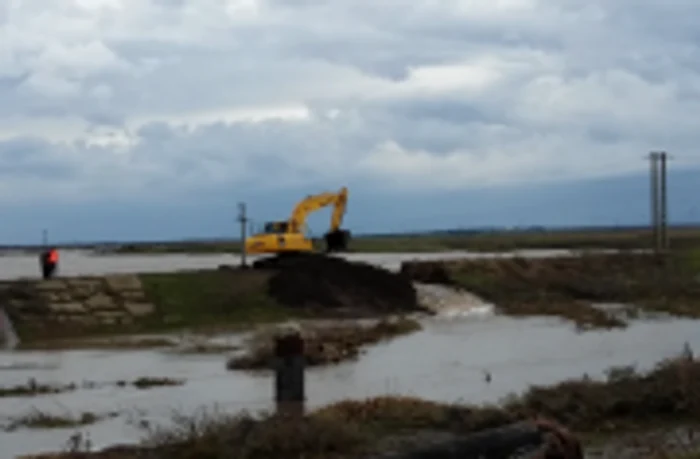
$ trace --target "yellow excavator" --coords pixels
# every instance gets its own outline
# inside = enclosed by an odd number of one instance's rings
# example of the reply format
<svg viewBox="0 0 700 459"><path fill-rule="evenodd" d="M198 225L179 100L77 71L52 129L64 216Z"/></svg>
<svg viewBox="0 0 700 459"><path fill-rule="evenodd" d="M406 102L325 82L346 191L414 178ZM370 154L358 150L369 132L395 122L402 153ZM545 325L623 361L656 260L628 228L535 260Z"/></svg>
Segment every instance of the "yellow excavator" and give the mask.
<svg viewBox="0 0 700 459"><path fill-rule="evenodd" d="M314 251L313 241L305 236L306 222L308 215L330 205L334 207L331 219L330 230L324 235L326 252L336 252L346 250L350 239L350 232L341 228L347 205L348 193L347 187L342 187L338 193L326 192L309 196L302 200L295 206L289 219L285 221L273 221L265 223L263 231L246 238L245 249L248 254L284 254L307 253Z"/></svg>

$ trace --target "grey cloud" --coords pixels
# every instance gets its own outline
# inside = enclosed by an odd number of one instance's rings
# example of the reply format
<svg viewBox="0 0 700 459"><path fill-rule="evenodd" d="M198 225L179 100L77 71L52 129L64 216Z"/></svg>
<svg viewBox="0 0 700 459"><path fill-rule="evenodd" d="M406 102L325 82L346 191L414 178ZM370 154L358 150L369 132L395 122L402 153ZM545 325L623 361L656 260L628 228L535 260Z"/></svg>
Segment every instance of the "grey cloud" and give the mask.
<svg viewBox="0 0 700 459"><path fill-rule="evenodd" d="M83 117L93 127L101 126L116 127L120 127L124 126L126 120L126 116L115 111L110 111L105 110L101 111L86 111Z"/></svg>
<svg viewBox="0 0 700 459"><path fill-rule="evenodd" d="M70 180L76 176L75 170L72 165L62 160L57 152L57 146L37 138L25 138L0 141L0 174L6 179L16 180L26 178L46 179L47 189L57 180ZM23 190L17 190L20 194Z"/></svg>
<svg viewBox="0 0 700 459"><path fill-rule="evenodd" d="M42 69L32 66L36 51L24 53L25 79L0 79L0 119L14 115L66 117L81 116L92 127L118 129L134 120L148 123L135 130L132 147L90 147L86 142L3 146L3 151L25 151L29 161L6 153L1 157L19 169L35 164L44 173L64 156L67 170L55 180L81 179L89 188L112 179L114 193L126 175L130 187L195 187L231 181L257 187L299 181L326 183L333 180L375 180L380 183L420 178L421 169L435 168L466 182L542 179L534 173L547 163L561 177L619 172L645 167L635 159L650 145L660 145L699 160L693 146L699 141L695 120L700 112L700 43L692 19L700 15L700 3L629 0L542 0L532 9L495 11L480 16L455 10L456 2L415 2L354 0L263 2L262 16L227 18L222 2L187 10L194 0L155 0L103 20L104 29L87 37L74 30L66 41L99 41L130 65L129 71L96 70L88 75L71 75L84 93L58 100L16 90L16 85ZM411 68L459 63L477 58L496 61L495 73L502 77L480 89L400 86L408 81ZM147 120L186 118L194 113L305 103L312 115L309 120L230 123L212 121L187 129ZM396 165L373 169L361 165L387 145L398 147L385 157ZM111 98L90 97L88 91L99 83L110 87ZM456 87L471 74L438 75ZM600 166L590 165L589 156L612 158ZM75 157L87 158L82 172L73 165ZM425 162L421 154L433 155L435 164ZM325 115L336 108L340 114L335 118ZM50 158L45 166L39 159L43 154ZM41 30L26 29L38 38Z"/></svg>
<svg viewBox="0 0 700 459"><path fill-rule="evenodd" d="M151 0L155 5L164 7L169 8L179 8L183 7L186 3L186 0Z"/></svg>
<svg viewBox="0 0 700 459"><path fill-rule="evenodd" d="M29 72L25 72L17 76L10 76L4 77L0 76L0 92L4 91L15 90L26 81L30 74Z"/></svg>

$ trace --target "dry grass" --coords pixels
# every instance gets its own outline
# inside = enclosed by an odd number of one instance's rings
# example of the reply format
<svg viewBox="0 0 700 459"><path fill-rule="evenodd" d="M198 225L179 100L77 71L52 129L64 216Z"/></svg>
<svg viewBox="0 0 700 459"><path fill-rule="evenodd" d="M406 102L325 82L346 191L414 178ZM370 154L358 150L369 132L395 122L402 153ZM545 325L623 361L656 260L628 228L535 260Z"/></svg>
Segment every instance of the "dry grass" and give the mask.
<svg viewBox="0 0 700 459"><path fill-rule="evenodd" d="M129 383L123 381L119 381L116 385L123 387L127 385L130 385L138 389L147 389L159 387L165 387L178 386L183 385L186 381L179 379L168 378L162 377L141 377Z"/></svg>
<svg viewBox="0 0 700 459"><path fill-rule="evenodd" d="M57 394L72 391L79 389L86 390L102 388L110 386L114 386L122 388L127 387L134 387L138 389L147 389L159 387L178 386L184 384L185 380L163 377L141 377L132 381L100 382L84 381L79 384L74 383L66 384L45 384L37 382L33 377L25 384L2 388L0 388L0 397L12 398L15 397L30 397Z"/></svg>
<svg viewBox="0 0 700 459"><path fill-rule="evenodd" d="M329 326L309 326L302 329L302 335L305 341L305 357L307 366L315 366L333 364L356 358L361 354L363 347L372 344L398 336L410 333L422 329L417 321L406 318L401 318L396 320L384 319L372 325L363 325L356 323L340 323ZM262 330L253 336L248 346L247 353L231 358L227 365L229 369L267 369L272 368L274 356L274 343L276 334L275 330Z"/></svg>
<svg viewBox="0 0 700 459"><path fill-rule="evenodd" d="M28 397L44 395L56 394L75 390L78 386L74 384L59 385L53 384L42 384L37 382L34 378L30 378L25 384L8 387L0 388L0 398L11 397Z"/></svg>
<svg viewBox="0 0 700 459"><path fill-rule="evenodd" d="M5 431L11 432L21 428L36 429L62 429L79 427L92 424L109 417L114 417L118 415L117 413L99 414L88 412L81 413L80 415L74 415L66 413L62 414L51 414L34 409L23 415L12 418L9 424L5 427Z"/></svg>

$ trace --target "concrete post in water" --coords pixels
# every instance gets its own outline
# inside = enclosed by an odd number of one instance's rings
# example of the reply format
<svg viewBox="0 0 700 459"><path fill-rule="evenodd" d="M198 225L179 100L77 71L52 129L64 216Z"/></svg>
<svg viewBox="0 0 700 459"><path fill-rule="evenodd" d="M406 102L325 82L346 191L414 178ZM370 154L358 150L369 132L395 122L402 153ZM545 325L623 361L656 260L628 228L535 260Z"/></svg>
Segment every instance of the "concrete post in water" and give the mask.
<svg viewBox="0 0 700 459"><path fill-rule="evenodd" d="M278 415L300 417L304 415L305 393L305 371L304 341L299 331L289 331L276 337L275 342L275 360L274 364L275 376L275 391L276 411Z"/></svg>
<svg viewBox="0 0 700 459"><path fill-rule="evenodd" d="M246 213L246 204L241 202L239 205L239 215L238 220L241 226L241 249L240 247L241 255L241 266L244 267L246 266L246 250L245 246L246 236L247 223L248 221Z"/></svg>

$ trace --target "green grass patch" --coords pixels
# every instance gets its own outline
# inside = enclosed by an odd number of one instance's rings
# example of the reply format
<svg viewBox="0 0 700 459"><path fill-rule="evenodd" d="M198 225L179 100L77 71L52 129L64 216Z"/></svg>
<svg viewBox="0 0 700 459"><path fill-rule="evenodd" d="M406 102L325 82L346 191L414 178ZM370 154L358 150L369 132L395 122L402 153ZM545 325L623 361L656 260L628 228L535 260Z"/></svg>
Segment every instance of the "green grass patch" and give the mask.
<svg viewBox="0 0 700 459"><path fill-rule="evenodd" d="M245 326L289 319L296 312L279 304L267 294L267 289L270 273L252 270L206 270L185 272L150 274L140 275L147 296L156 306L158 311L155 317L147 321L152 328L194 327Z"/></svg>

